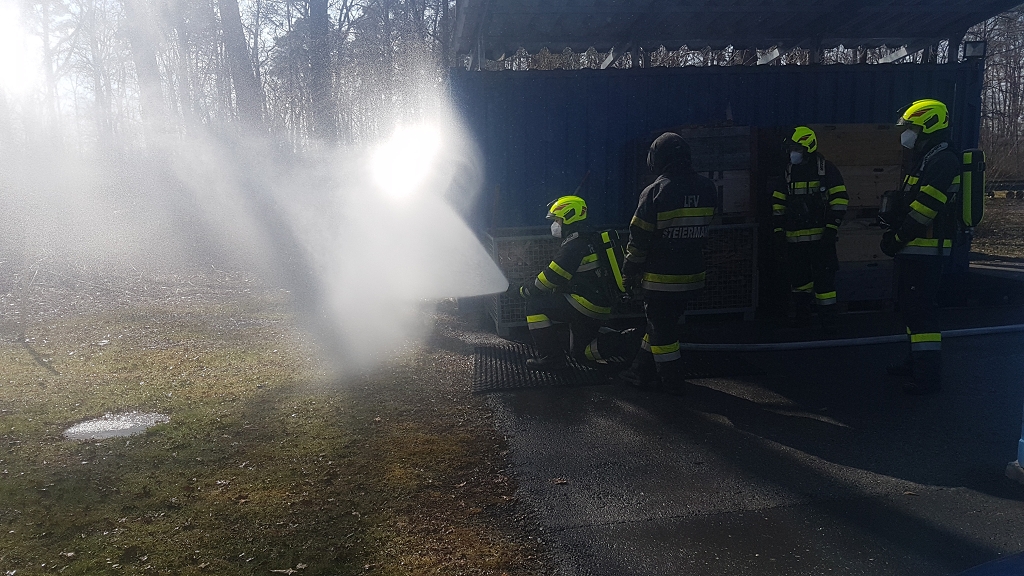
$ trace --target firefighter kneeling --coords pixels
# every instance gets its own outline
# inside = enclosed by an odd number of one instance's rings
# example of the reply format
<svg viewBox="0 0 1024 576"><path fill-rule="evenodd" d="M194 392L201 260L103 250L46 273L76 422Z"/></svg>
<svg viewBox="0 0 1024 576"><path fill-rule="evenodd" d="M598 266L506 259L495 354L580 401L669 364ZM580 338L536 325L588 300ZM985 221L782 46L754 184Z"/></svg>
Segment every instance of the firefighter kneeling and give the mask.
<svg viewBox="0 0 1024 576"><path fill-rule="evenodd" d="M630 344L631 332L621 333L602 327L610 318L617 294L615 275L619 274L617 263L613 266L602 249L602 234L587 226L587 205L581 197L569 195L559 198L550 204L547 219L551 220L551 234L562 239L559 249L547 267L520 287L519 292L526 301L526 317L529 330L539 355L527 360L527 367L536 370L558 370L566 367L566 361L554 322L568 323L570 330L570 353L578 360L600 363L625 362L631 349L635 350L636 344Z"/></svg>

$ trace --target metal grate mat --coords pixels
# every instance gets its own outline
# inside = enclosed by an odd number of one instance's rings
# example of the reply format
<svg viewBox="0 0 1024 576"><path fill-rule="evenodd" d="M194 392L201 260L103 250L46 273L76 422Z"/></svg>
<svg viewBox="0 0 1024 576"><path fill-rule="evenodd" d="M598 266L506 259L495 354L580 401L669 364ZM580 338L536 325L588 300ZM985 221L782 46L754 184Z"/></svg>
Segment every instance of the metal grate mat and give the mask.
<svg viewBox="0 0 1024 576"><path fill-rule="evenodd" d="M569 369L547 372L529 370L526 366L526 360L532 356L531 348L524 344L510 342L500 346L484 346L475 348L472 387L473 393L485 393L520 389L601 385L619 383L615 377L619 368L610 366L604 371L569 360ZM683 377L687 379L718 378L760 376L765 372L735 354L718 352L706 353L683 353Z"/></svg>

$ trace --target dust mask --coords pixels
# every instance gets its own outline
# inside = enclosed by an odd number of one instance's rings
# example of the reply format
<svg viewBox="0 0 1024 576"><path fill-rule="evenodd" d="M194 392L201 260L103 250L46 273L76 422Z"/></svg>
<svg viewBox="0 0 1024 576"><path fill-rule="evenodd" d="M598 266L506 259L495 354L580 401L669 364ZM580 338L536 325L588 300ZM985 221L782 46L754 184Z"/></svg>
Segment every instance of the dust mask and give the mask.
<svg viewBox="0 0 1024 576"><path fill-rule="evenodd" d="M562 238L562 228L560 223L557 220L552 222L550 228L552 236L556 238Z"/></svg>
<svg viewBox="0 0 1024 576"><path fill-rule="evenodd" d="M913 149L915 145L918 135L914 130L909 129L904 131L901 135L901 143L903 147L909 149Z"/></svg>
<svg viewBox="0 0 1024 576"><path fill-rule="evenodd" d="M798 164L802 163L804 156L802 152L796 151L790 151L790 163L794 165L798 165Z"/></svg>

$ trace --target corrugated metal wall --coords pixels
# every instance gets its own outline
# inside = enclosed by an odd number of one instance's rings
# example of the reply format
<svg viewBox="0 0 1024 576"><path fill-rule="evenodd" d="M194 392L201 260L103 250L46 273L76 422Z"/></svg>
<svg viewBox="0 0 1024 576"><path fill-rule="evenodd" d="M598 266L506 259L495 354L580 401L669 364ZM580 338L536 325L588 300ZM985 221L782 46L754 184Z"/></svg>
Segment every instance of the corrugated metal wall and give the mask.
<svg viewBox="0 0 1024 576"><path fill-rule="evenodd" d="M635 151L660 130L683 125L733 124L769 128L816 123L893 123L898 109L918 98L937 98L949 104L954 122L954 139L963 147L976 146L979 131L982 70L978 61L947 65L895 65L650 68L646 69L509 72L453 72L452 97L481 149L485 165L485 189L471 219L484 229L543 225L544 206L557 196L572 193L589 170L584 192L596 225L623 226L635 207Z"/></svg>

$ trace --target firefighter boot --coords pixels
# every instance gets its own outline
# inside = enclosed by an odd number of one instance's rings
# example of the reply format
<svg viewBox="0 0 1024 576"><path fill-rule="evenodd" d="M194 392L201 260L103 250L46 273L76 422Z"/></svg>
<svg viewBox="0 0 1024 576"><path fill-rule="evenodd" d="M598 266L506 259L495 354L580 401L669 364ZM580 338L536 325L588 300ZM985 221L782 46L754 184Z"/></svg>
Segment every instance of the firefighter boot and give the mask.
<svg viewBox="0 0 1024 576"><path fill-rule="evenodd" d="M528 369L540 371L550 371L562 369L567 367L565 356L559 345L557 332L553 326L530 330L531 335L535 343L538 353L536 357L527 359L526 364Z"/></svg>
<svg viewBox="0 0 1024 576"><path fill-rule="evenodd" d="M913 376L910 382L904 383L903 388L904 392L911 395L926 395L941 392L941 362L940 351L914 352Z"/></svg>
<svg viewBox="0 0 1024 576"><path fill-rule="evenodd" d="M787 313L787 321L790 327L801 327L805 326L809 323L811 316L810 306L812 305L813 294L802 292L791 292L788 304Z"/></svg>
<svg viewBox="0 0 1024 576"><path fill-rule="evenodd" d="M678 359L673 361L663 362L659 362L656 367L661 391L666 393L680 396L689 394L693 391L694 385L684 379L683 366L682 360Z"/></svg>
<svg viewBox="0 0 1024 576"><path fill-rule="evenodd" d="M834 304L819 307L819 317L821 325L821 331L824 336L829 337L835 336L838 331L838 312Z"/></svg>
<svg viewBox="0 0 1024 576"><path fill-rule="evenodd" d="M914 376L913 361L913 357L909 355L901 362L891 364L886 367L886 372L891 376L908 380L913 380Z"/></svg>
<svg viewBox="0 0 1024 576"><path fill-rule="evenodd" d="M654 389L658 387L659 383L658 375L654 363L653 356L649 351L640 349L633 361L631 367L619 373L619 379L635 387L645 389Z"/></svg>

